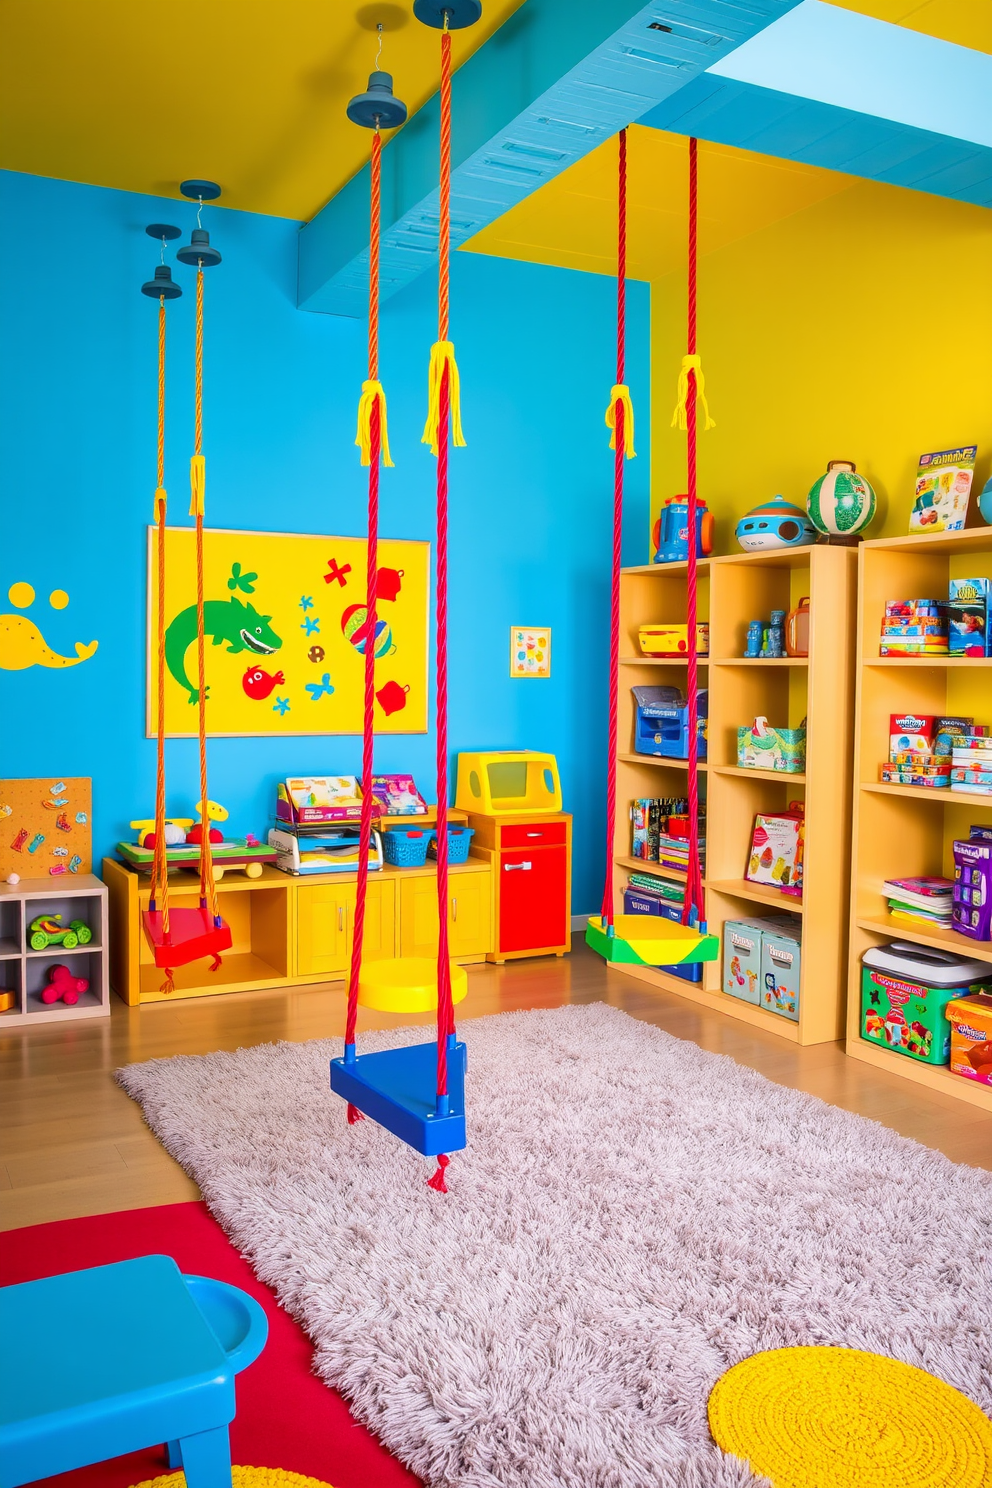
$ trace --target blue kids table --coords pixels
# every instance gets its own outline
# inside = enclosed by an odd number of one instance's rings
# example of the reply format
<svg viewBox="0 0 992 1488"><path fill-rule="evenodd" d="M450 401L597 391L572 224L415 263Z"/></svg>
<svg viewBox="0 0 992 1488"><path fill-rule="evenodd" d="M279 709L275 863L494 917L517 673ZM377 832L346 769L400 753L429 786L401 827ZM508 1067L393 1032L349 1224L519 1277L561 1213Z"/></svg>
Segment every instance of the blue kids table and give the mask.
<svg viewBox="0 0 992 1488"><path fill-rule="evenodd" d="M168 1444L170 1467L184 1467L188 1488L232 1488L228 1427L235 1414L234 1376L257 1358L268 1336L263 1309L242 1290L207 1278L184 1277L171 1257L156 1255L0 1288L0 1488L11 1488L163 1442Z"/></svg>

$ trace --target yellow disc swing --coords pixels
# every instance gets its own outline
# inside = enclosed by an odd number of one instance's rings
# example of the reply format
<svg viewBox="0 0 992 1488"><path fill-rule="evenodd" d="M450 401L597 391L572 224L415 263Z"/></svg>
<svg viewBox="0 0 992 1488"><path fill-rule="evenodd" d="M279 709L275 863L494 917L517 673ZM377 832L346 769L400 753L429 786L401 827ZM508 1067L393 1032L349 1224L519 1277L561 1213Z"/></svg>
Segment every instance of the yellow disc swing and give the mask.
<svg viewBox="0 0 992 1488"><path fill-rule="evenodd" d="M615 915L613 909L613 865L616 818L616 776L620 617L619 595L623 511L624 459L634 457L634 421L629 391L625 382L626 167L626 129L619 134L617 375L606 417L615 454L614 512L611 611L609 750L608 756L606 873L601 914L588 919L586 943L609 962L663 967L717 960L719 937L707 933L698 839L698 725L697 702L698 666L695 646L690 643L687 656L689 860L681 925L656 916ZM687 431L688 497L687 546L687 634L696 635L697 597L696 512L696 429L697 399L703 403L707 428L712 426L705 403L699 357L696 353L696 283L697 171L696 139L689 140L688 348L679 382L679 401L672 423Z"/></svg>

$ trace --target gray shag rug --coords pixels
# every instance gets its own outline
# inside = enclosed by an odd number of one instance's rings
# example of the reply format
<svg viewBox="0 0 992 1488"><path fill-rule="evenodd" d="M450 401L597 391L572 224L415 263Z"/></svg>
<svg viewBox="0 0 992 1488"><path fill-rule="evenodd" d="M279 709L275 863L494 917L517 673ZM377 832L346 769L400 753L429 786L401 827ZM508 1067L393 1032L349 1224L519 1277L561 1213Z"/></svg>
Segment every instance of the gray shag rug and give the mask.
<svg viewBox="0 0 992 1488"><path fill-rule="evenodd" d="M340 1053L339 1041L287 1043L130 1065L117 1075L165 1146L197 1181L216 1219L315 1342L315 1368L397 1457L433 1488L752 1488L761 1480L711 1443L705 1414L708 1392L728 1367L762 1349L826 1343L876 1351L932 1371L989 1411L992 1406L992 1173L952 1164L942 1155L598 1003L467 1020L459 1030L469 1049L469 1148L451 1159L446 1196L425 1186L431 1164L367 1120L348 1128L343 1104L328 1090L328 1060ZM364 1035L360 1052L424 1040L424 1029Z"/></svg>

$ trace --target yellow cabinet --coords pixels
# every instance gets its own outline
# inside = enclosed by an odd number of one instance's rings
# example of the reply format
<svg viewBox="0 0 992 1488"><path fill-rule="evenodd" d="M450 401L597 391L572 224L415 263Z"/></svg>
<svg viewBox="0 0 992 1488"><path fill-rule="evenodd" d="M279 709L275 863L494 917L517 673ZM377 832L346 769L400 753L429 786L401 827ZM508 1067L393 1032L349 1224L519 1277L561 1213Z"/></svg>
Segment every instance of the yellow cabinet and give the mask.
<svg viewBox="0 0 992 1488"><path fill-rule="evenodd" d="M334 977L346 974L349 966L353 939L356 887L354 882L322 884L300 883L297 890L297 974ZM395 954L395 886L391 880L380 880L370 877L367 897L364 942L364 959L392 958Z"/></svg>
<svg viewBox="0 0 992 1488"><path fill-rule="evenodd" d="M454 958L484 955L491 948L491 876L487 871L451 874L449 881L449 951ZM431 957L437 954L438 926L436 879L430 876L401 880L399 886L400 905L399 954L403 957Z"/></svg>

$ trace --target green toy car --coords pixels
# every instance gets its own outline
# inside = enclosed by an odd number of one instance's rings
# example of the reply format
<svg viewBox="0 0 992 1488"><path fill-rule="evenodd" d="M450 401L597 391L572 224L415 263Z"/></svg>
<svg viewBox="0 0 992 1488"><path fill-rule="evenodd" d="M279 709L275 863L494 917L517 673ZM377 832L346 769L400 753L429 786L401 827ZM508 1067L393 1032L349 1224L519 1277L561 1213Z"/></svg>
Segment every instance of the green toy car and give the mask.
<svg viewBox="0 0 992 1488"><path fill-rule="evenodd" d="M71 949L79 945L88 945L92 939L92 931L82 920L73 920L67 928L61 925L62 914L37 916L29 925L29 944L34 951L41 951L53 945L60 945L65 949Z"/></svg>

